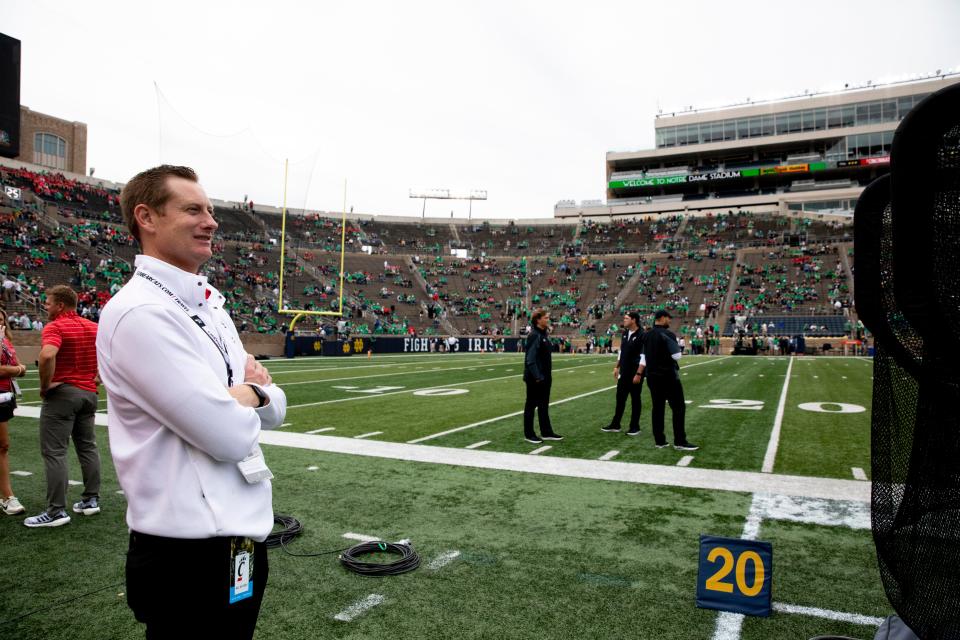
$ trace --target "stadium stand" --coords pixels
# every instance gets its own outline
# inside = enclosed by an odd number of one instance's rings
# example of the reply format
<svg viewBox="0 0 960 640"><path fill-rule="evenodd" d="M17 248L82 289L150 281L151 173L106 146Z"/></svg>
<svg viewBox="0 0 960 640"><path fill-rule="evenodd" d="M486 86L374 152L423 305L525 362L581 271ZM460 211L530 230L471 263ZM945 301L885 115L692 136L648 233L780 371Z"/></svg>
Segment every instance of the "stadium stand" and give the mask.
<svg viewBox="0 0 960 640"><path fill-rule="evenodd" d="M631 308L649 314L662 307L672 311L695 349L707 350L720 332L733 336L738 318L743 332L760 332L760 326L774 324L777 332L830 336L850 334L857 321L851 304L853 259L849 223L814 218L730 211L701 217L672 216L541 224L421 220L401 221L370 217L348 219L343 298L344 318L308 316L297 327L310 332L388 335L516 335L523 332L529 312L540 305L551 309L557 335L585 340L602 347L616 333L623 313ZM44 287L63 282L79 288L84 313L95 320L102 306L131 273L137 246L121 222L117 191L55 175L1 167L2 181L23 189L21 201L0 200L0 274L17 282L21 291L4 303L14 313L41 320ZM222 290L241 331L271 334L283 331L290 317L278 313L281 216L240 203L216 203L218 226L214 257L205 268L213 283ZM287 217L284 306L288 310L337 311L340 303L340 216L317 212ZM454 249L464 250L468 258L450 255Z"/></svg>

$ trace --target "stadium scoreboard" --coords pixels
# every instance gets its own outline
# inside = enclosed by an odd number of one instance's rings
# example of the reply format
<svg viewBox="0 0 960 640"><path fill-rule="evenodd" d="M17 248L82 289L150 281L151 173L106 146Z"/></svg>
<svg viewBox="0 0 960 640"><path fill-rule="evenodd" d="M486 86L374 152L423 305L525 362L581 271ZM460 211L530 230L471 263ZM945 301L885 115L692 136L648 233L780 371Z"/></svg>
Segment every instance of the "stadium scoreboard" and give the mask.
<svg viewBox="0 0 960 640"><path fill-rule="evenodd" d="M21 42L0 32L0 156L15 158L20 154L20 82Z"/></svg>

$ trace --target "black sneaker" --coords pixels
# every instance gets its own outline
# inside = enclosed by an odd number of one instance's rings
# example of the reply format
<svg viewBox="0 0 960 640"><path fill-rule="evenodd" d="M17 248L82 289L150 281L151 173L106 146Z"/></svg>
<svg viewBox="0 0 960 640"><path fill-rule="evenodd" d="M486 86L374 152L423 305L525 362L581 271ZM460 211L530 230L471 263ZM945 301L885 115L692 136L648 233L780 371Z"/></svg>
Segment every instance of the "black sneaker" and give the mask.
<svg viewBox="0 0 960 640"><path fill-rule="evenodd" d="M670 446L669 443L663 443L659 444L655 444L655 448L662 449L662 448L666 448Z"/></svg>
<svg viewBox="0 0 960 640"><path fill-rule="evenodd" d="M615 427L611 425L609 425L602 428L601 427L601 431L606 432L620 432L621 428L619 427Z"/></svg>
<svg viewBox="0 0 960 640"><path fill-rule="evenodd" d="M560 441L564 439L563 436L555 433L547 435L543 435L540 437L544 440Z"/></svg>
<svg viewBox="0 0 960 640"><path fill-rule="evenodd" d="M635 430L631 429L626 432L626 435L631 436L635 436L640 435L641 431L638 429Z"/></svg>
<svg viewBox="0 0 960 640"><path fill-rule="evenodd" d="M692 443L687 442L682 444L675 444L674 447L675 450L686 451L697 451L700 447Z"/></svg>
<svg viewBox="0 0 960 640"><path fill-rule="evenodd" d="M542 444L543 440L538 437L534 435L535 436L525 436L524 439L528 442L534 444Z"/></svg>

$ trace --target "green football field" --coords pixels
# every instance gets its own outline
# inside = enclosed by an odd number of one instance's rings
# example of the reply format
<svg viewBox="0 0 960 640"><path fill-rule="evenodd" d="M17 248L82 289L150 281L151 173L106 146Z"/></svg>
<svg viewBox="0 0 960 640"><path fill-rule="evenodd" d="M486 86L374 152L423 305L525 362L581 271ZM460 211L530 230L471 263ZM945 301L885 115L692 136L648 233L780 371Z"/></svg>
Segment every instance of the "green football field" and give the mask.
<svg viewBox="0 0 960 640"><path fill-rule="evenodd" d="M554 428L566 439L533 445L522 440L522 356L515 354L438 354L277 360L266 363L289 400L286 426L261 438L274 478L274 510L300 519L305 531L290 547L301 553L343 549L364 537L411 541L424 562L418 570L401 576L368 579L346 572L331 555L302 559L271 551L271 576L258 627L258 638L621 638L806 638L829 633L872 639L878 619L891 612L880 584L869 526L869 447L872 361L859 358L688 357L681 360L689 439L703 447L694 453L654 448L646 389L639 437L600 431L613 414L613 356L555 355L551 413ZM0 518L4 563L0 578L0 638L122 638L143 635L123 599L124 501L111 464L106 428L97 430L103 459L103 512L54 529L28 530L17 516ZM699 534L752 538L773 543L773 614L764 619L696 608ZM24 403L10 425L13 488L32 514L43 508L45 490L37 433L36 373L24 379ZM71 477L80 480L77 459L71 455ZM70 486L69 499L78 499L81 487Z"/></svg>

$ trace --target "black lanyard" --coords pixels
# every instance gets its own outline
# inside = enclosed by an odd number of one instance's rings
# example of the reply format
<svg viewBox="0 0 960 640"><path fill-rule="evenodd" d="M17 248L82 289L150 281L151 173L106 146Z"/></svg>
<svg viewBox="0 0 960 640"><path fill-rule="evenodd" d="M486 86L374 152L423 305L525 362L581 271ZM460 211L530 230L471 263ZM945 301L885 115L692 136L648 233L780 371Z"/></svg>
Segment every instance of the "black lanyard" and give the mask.
<svg viewBox="0 0 960 640"><path fill-rule="evenodd" d="M230 363L225 341L219 335L215 336L209 331L208 331L204 322L199 316L191 312L188 306L181 301L173 292L154 276L138 268L135 274L149 282L155 286L177 304L213 343L223 359L226 369L228 381L226 386L233 387L233 372Z"/></svg>

